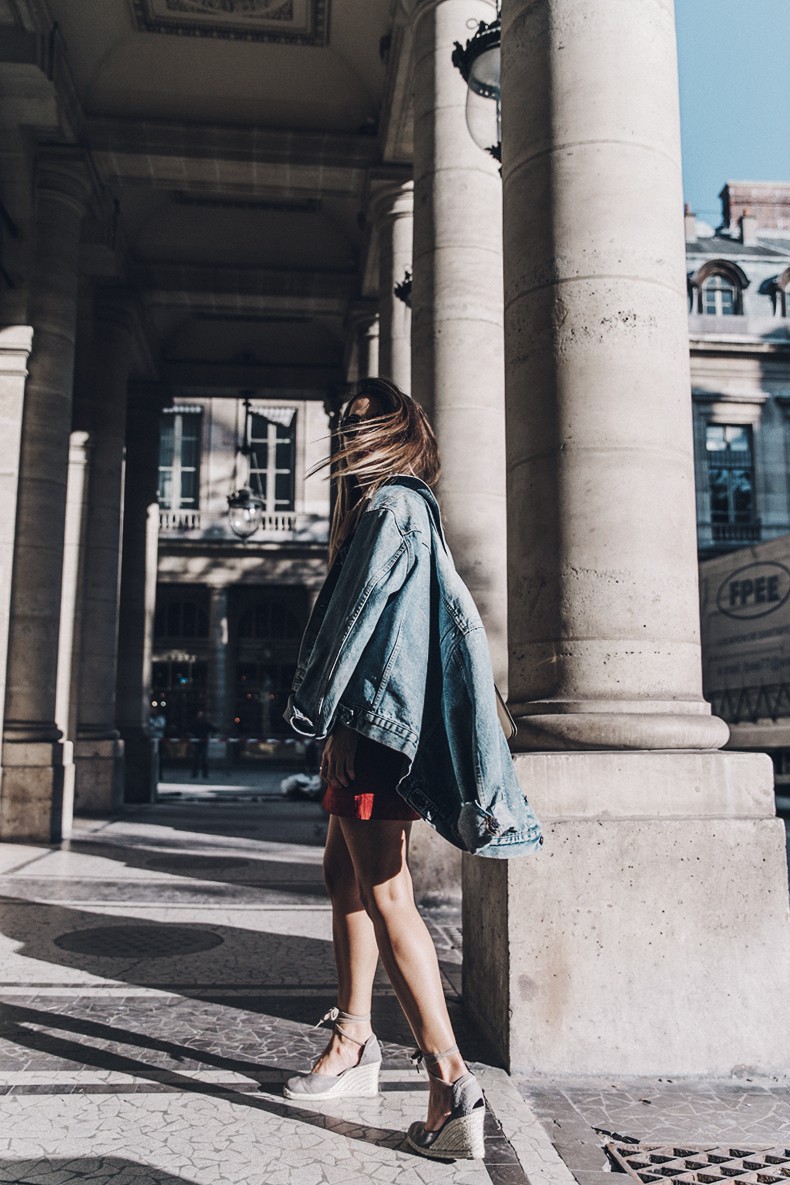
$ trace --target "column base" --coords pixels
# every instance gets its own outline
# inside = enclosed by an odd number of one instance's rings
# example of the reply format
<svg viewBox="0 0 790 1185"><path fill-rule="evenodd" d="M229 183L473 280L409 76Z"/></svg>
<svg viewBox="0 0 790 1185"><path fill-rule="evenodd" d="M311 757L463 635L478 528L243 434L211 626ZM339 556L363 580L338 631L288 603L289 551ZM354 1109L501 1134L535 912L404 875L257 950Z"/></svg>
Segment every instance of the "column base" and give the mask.
<svg viewBox="0 0 790 1185"><path fill-rule="evenodd" d="M158 783L158 761L155 754L155 747L151 737L144 730L137 728L127 730L121 728L124 750L122 802L129 803L155 803Z"/></svg>
<svg viewBox="0 0 790 1185"><path fill-rule="evenodd" d="M784 825L775 818L771 763L765 755L729 753L607 753L523 754L515 758L520 780L545 828L545 844L537 855L505 862L464 856L464 1001L492 1038L510 1071L527 1074L728 1075L745 1072L786 1074L790 1065L790 1032L785 1020L790 974L790 923Z"/></svg>
<svg viewBox="0 0 790 1185"><path fill-rule="evenodd" d="M88 812L114 812L121 806L123 799L124 765L124 743L118 738L79 739L74 743L75 787L75 809L77 813Z"/></svg>
<svg viewBox="0 0 790 1185"><path fill-rule="evenodd" d="M5 741L2 748L2 781L0 785L0 841L43 843L57 843L70 833L73 779L72 744L67 741Z"/></svg>
<svg viewBox="0 0 790 1185"><path fill-rule="evenodd" d="M562 751L575 750L717 750L726 745L730 731L724 721L710 714L705 704L706 711L689 713L675 712L606 711L539 713L517 717L518 732L513 745L516 750Z"/></svg>

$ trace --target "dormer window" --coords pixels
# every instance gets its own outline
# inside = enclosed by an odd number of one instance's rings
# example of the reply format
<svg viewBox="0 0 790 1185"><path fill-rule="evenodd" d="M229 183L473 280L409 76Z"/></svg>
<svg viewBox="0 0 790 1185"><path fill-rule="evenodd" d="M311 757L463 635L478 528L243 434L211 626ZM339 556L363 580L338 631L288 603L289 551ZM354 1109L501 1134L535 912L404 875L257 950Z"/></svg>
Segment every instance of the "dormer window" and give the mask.
<svg viewBox="0 0 790 1185"><path fill-rule="evenodd" d="M702 314L717 316L728 316L735 315L737 311L739 290L736 284L726 276L714 274L703 283L701 291Z"/></svg>
<svg viewBox="0 0 790 1185"><path fill-rule="evenodd" d="M719 317L741 315L743 311L743 293L749 282L744 272L737 265L726 260L712 260L702 265L694 275L689 277L692 301L691 306L692 311L703 315Z"/></svg>
<svg viewBox="0 0 790 1185"><path fill-rule="evenodd" d="M784 318L790 318L790 266L776 279L775 283L776 311Z"/></svg>

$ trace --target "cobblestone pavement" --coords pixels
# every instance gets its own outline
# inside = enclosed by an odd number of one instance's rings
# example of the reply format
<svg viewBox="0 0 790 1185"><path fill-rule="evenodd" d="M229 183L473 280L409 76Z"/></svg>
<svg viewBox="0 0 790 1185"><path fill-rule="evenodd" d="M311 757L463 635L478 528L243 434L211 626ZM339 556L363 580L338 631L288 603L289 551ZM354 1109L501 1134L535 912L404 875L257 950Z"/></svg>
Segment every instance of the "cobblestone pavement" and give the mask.
<svg viewBox="0 0 790 1185"><path fill-rule="evenodd" d="M425 1084L408 1063L412 1042L386 978L377 979L373 1018L386 1055L380 1098L297 1106L281 1096L283 1078L307 1066L326 1039L310 1026L335 1000L330 915L320 878L325 821L316 804L285 802L270 793L267 801L167 800L111 820L82 820L72 840L60 847L0 844L0 1182L72 1182L219 1185L341 1185L346 1182L536 1185L594 1185L604 1167L601 1128L638 1138L758 1139L764 1144L790 1139L788 1095L766 1084L572 1083L513 1081L498 1067L460 1005L460 918L450 910L428 912L451 1011L465 1055L475 1062L488 1099L486 1162L449 1165L422 1159L404 1147L403 1130L425 1112Z"/></svg>

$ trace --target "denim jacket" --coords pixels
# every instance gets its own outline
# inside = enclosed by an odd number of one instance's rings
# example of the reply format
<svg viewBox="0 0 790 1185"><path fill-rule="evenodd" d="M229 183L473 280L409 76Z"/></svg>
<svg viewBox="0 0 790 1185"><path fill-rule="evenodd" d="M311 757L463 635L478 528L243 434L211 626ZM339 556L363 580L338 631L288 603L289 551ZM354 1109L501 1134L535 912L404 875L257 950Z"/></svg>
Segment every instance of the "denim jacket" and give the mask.
<svg viewBox="0 0 790 1185"><path fill-rule="evenodd" d="M540 827L517 780L512 758L498 719L490 657L483 625L470 593L456 571L443 532L438 504L429 487L418 478L399 475L373 493L350 541L336 558L317 600L302 641L295 679L285 718L299 734L323 740L339 721L403 754L405 772L397 788L402 797L445 838L461 849L492 857L507 857L534 851L542 841Z"/></svg>

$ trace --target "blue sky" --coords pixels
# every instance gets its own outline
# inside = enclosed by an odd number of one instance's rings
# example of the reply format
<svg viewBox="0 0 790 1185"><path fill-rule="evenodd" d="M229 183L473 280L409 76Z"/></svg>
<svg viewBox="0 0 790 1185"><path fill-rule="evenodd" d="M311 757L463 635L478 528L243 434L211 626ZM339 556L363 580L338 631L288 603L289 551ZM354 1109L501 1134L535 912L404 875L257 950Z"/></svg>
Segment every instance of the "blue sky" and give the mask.
<svg viewBox="0 0 790 1185"><path fill-rule="evenodd" d="M721 210L717 196L726 180L790 180L790 0L676 0L685 198L699 216L717 226Z"/></svg>

